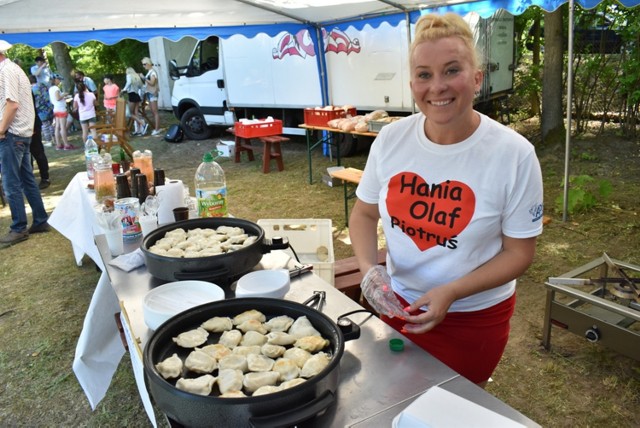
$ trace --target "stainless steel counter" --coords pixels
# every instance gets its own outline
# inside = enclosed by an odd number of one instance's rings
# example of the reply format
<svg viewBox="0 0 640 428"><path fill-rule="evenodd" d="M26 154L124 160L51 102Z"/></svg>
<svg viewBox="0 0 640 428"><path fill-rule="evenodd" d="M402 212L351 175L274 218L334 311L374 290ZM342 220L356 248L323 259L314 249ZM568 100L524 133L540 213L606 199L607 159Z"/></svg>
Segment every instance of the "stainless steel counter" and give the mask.
<svg viewBox="0 0 640 428"><path fill-rule="evenodd" d="M538 426L535 423L459 375L377 318L366 313L358 313L348 317L361 327L361 338L347 342L341 362L337 405L332 406L322 415L313 419L304 427L381 426L390 426L390 421L416 398L432 386L438 385L485 407L527 426ZM143 300L146 293L153 288L166 282L152 277L143 266L127 273L108 264L111 258L104 236L96 236L96 243L104 262L111 283L128 316L128 327L143 349L153 332L144 324L143 309ZM285 298L302 303L316 291L326 291L326 302L322 311L334 320L345 313L363 308L316 275L309 273L292 280L290 291ZM391 352L388 342L391 338L402 338L406 346L402 352ZM125 243L125 251L131 251L139 246L139 241ZM233 299L233 291L226 289L227 297Z"/></svg>

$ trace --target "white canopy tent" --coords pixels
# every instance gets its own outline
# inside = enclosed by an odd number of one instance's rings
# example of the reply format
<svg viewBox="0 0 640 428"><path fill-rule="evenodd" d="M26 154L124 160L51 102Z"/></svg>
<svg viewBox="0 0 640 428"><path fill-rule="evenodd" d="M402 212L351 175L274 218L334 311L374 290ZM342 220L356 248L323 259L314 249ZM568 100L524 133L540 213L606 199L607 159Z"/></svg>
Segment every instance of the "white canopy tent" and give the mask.
<svg viewBox="0 0 640 428"><path fill-rule="evenodd" d="M200 38L213 34L223 37L235 34L244 34L250 37L259 32L274 34L293 26L332 27L346 25L361 25L379 20L398 20L410 15L410 21L414 22L420 14L426 11L451 11L463 15L474 11L484 18L489 17L498 9L504 9L515 15L523 13L528 7L536 5L547 11L553 11L567 0L353 0L191 0L187 1L157 0L150 2L133 2L129 0L92 1L60 0L0 0L0 37L11 43L21 43L36 47L43 47L57 40L75 47L89 40L97 40L110 45L127 37L144 41L160 36L175 40L187 35ZM586 8L592 8L602 0L580 0L579 4ZM625 0L621 3L628 6L638 5L640 0Z"/></svg>

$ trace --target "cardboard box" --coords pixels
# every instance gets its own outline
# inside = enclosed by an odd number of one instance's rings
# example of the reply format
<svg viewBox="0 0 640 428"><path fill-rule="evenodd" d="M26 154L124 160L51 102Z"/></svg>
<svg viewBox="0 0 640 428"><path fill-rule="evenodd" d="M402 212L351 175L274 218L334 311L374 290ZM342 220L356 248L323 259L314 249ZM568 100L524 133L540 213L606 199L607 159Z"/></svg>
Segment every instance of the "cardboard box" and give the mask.
<svg viewBox="0 0 640 428"><path fill-rule="evenodd" d="M329 174L323 174L322 177L322 182L328 186L331 187L337 187L342 185L343 183L341 179L331 177Z"/></svg>
<svg viewBox="0 0 640 428"><path fill-rule="evenodd" d="M235 154L235 142L233 141L223 141L221 140L217 145L217 150L222 153L219 155L222 157L233 158Z"/></svg>
<svg viewBox="0 0 640 428"><path fill-rule="evenodd" d="M342 170L346 168L343 166L335 166L333 167L328 167L327 169L327 173L322 175L322 182L331 187L335 187L340 186L344 183L341 179L331 177L331 173L338 170Z"/></svg>

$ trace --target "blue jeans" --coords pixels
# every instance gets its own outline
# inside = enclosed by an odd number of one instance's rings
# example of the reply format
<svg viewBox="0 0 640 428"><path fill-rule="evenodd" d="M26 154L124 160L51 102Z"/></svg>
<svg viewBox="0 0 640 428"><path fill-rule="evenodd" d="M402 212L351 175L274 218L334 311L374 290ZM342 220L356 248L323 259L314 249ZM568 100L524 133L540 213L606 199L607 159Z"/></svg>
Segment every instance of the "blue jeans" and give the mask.
<svg viewBox="0 0 640 428"><path fill-rule="evenodd" d="M23 194L31 207L33 215L33 227L46 223L48 219L40 192L33 173L30 157L30 138L17 136L8 132L0 142L0 159L3 189L11 211L12 223L9 227L15 232L24 232L27 228L27 217Z"/></svg>

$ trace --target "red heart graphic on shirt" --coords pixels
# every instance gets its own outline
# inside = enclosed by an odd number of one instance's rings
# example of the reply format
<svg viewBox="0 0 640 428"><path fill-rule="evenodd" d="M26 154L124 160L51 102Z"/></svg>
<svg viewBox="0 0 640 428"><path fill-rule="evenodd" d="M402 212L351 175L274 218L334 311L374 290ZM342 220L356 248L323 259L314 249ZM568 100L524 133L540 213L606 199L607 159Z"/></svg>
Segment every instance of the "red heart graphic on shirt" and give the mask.
<svg viewBox="0 0 640 428"><path fill-rule="evenodd" d="M400 228L416 245L420 250L424 251L437 245L453 248L458 244L451 240L462 232L470 222L475 210L475 195L471 188L462 182L449 180L436 184L429 184L421 177L416 174L408 172L404 172L393 176L389 183L386 201L387 210L391 218L392 226Z"/></svg>

